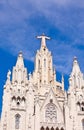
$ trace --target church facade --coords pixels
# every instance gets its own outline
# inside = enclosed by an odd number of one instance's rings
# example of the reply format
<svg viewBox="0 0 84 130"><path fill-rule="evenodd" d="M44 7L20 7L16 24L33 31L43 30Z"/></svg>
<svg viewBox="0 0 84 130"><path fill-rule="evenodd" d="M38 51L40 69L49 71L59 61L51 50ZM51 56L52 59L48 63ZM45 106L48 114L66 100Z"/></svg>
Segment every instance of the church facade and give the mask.
<svg viewBox="0 0 84 130"><path fill-rule="evenodd" d="M48 49L46 45L46 39L50 39L44 35L38 37L36 37L41 39L41 46L39 50L38 49L35 58L35 65L33 73L28 74L27 72L27 68L24 66L24 62L22 52L19 53L16 64L13 68L12 73L11 75L11 71L8 71L7 75L7 79L3 90L3 101L1 117L0 122L0 130L84 130L84 78L83 74L80 69L77 59L78 58L74 58L73 62L72 71L69 78L69 88L67 92L64 89L64 80L63 75L60 83L56 79L56 73L54 68L53 67L52 55L50 51ZM12 76L12 79L9 78Z"/></svg>

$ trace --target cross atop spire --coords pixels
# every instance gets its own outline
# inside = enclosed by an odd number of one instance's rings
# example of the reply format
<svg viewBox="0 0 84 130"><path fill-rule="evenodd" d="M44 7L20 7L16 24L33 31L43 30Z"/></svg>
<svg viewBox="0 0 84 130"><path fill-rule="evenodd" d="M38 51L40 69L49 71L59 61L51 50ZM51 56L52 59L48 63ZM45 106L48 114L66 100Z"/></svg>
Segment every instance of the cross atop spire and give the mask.
<svg viewBox="0 0 84 130"><path fill-rule="evenodd" d="M37 36L37 39L41 39L41 45L42 47L46 47L46 40L50 40L50 37L45 36L44 32L41 36Z"/></svg>

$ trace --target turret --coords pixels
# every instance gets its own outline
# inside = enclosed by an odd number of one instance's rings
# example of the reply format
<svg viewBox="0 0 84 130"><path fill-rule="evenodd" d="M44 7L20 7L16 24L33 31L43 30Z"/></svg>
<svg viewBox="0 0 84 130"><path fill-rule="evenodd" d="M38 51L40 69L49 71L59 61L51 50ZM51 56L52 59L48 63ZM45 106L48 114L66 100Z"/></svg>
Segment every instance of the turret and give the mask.
<svg viewBox="0 0 84 130"><path fill-rule="evenodd" d="M12 76L13 74L12 79L12 83L15 84L21 84L26 82L27 78L27 70L24 66L24 64L22 52L19 52L19 53L16 64L13 68L13 71Z"/></svg>
<svg viewBox="0 0 84 130"><path fill-rule="evenodd" d="M17 59L16 66L18 68L24 68L24 64L22 52L20 51Z"/></svg>
<svg viewBox="0 0 84 130"><path fill-rule="evenodd" d="M78 75L80 73L80 69L77 59L77 57L74 57L73 63L72 74L74 75Z"/></svg>
<svg viewBox="0 0 84 130"><path fill-rule="evenodd" d="M71 90L73 90L77 88L81 88L82 87L83 79L83 74L81 72L78 62L76 57L74 57L72 70L69 80L69 87L70 85L69 90L73 91Z"/></svg>

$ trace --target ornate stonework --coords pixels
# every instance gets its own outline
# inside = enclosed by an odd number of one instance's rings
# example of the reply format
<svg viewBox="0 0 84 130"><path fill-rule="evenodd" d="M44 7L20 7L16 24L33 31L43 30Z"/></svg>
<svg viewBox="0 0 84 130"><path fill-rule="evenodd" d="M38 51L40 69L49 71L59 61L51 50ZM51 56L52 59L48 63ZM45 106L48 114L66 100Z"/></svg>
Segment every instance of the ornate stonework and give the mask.
<svg viewBox="0 0 84 130"><path fill-rule="evenodd" d="M12 72L9 70L7 74L7 80L4 86L2 111L0 123L0 130L84 130L84 78L79 66L76 56L75 59L74 57L72 71L70 75L69 82L69 88L67 92L64 89L64 79L62 75L62 82L58 82L56 79L56 73L54 68L53 67L52 55L50 51L48 49L46 45L46 40L48 39L49 40L50 38L44 35L36 37L40 39L41 39L41 46L39 50L38 49L36 54L35 61L35 67L33 73L27 73L27 69L24 65L23 57L22 52L19 53L16 64L13 68ZM11 74L12 76L12 81L10 78Z"/></svg>

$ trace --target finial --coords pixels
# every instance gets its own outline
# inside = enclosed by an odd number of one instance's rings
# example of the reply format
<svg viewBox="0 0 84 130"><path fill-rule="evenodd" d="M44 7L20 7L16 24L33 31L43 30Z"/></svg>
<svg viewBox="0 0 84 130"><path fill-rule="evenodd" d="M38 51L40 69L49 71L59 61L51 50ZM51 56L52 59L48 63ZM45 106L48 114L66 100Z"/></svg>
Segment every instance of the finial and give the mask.
<svg viewBox="0 0 84 130"><path fill-rule="evenodd" d="M77 60L77 58L78 57L74 56L74 60Z"/></svg>
<svg viewBox="0 0 84 130"><path fill-rule="evenodd" d="M10 79L11 71L9 70L8 69L7 78L9 81Z"/></svg>
<svg viewBox="0 0 84 130"><path fill-rule="evenodd" d="M77 62L77 58L78 57L74 56L73 62L73 66L75 64L77 64L78 60Z"/></svg>
<svg viewBox="0 0 84 130"><path fill-rule="evenodd" d="M46 40L50 40L50 37L45 36L44 32L41 36L37 36L37 39L41 39L41 45L42 47L46 47Z"/></svg>
<svg viewBox="0 0 84 130"><path fill-rule="evenodd" d="M19 57L22 57L22 51L19 52Z"/></svg>
<svg viewBox="0 0 84 130"><path fill-rule="evenodd" d="M24 63L23 58L22 51L20 51L17 58L16 66L22 68L20 67L24 67Z"/></svg>

